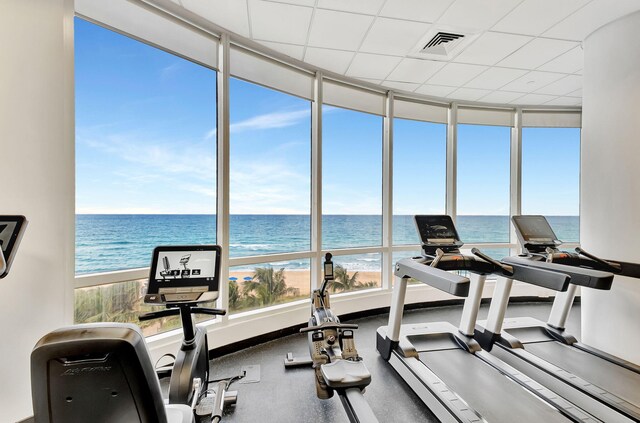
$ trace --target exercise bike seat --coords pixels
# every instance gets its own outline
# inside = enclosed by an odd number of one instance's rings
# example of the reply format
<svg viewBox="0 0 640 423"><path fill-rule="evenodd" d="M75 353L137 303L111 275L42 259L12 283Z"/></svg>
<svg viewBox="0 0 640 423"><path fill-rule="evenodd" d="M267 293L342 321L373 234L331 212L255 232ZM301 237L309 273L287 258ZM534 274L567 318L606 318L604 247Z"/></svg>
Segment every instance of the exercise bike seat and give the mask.
<svg viewBox="0 0 640 423"><path fill-rule="evenodd" d="M353 361L341 359L331 363L321 365L321 371L326 383L330 388L337 389L345 389L357 387L362 389L371 383L371 375L363 361Z"/></svg>
<svg viewBox="0 0 640 423"><path fill-rule="evenodd" d="M164 405L160 385L150 358L143 335L137 325L118 323L95 323L77 325L56 330L44 336L36 345L31 355L31 374L32 396L35 422L85 422L194 423L194 413L188 405L180 404Z"/></svg>

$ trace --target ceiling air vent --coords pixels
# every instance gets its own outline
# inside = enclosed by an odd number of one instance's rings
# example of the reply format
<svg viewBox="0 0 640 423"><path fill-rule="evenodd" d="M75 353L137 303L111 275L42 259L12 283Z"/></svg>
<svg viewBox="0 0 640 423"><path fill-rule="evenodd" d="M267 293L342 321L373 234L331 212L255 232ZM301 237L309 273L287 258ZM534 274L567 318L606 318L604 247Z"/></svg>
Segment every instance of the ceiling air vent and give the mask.
<svg viewBox="0 0 640 423"><path fill-rule="evenodd" d="M433 54L446 56L457 47L465 36L466 35L447 32L437 32L426 44L422 49L421 53Z"/></svg>

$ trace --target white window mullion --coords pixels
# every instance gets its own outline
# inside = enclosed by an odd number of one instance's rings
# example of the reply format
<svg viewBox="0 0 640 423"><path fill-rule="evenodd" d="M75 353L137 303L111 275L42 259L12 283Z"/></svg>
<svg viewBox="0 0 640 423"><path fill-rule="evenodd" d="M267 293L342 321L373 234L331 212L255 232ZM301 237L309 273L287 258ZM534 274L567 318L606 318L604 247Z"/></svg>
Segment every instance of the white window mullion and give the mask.
<svg viewBox="0 0 640 423"><path fill-rule="evenodd" d="M310 262L311 290L319 288L322 280L322 268L321 264L323 259L322 252L322 114L323 92L323 77L321 72L317 72L314 81L314 97L312 105L311 142L312 143L311 152L311 248L313 255Z"/></svg>
<svg viewBox="0 0 640 423"><path fill-rule="evenodd" d="M457 124L458 106L456 103L452 103L449 110L448 117L447 135L446 156L446 214L450 215L455 223L457 214Z"/></svg>
<svg viewBox="0 0 640 423"><path fill-rule="evenodd" d="M514 126L512 127L511 134L510 165L510 215L512 216L521 214L522 204L522 109L516 108L515 115ZM518 244L517 236L513 225L509 224L510 228L510 242L513 244Z"/></svg>
<svg viewBox="0 0 640 423"><path fill-rule="evenodd" d="M230 52L228 35L223 34L218 50L218 58L219 70L217 76L217 194L217 211L216 215L217 223L217 243L222 249L222 255L220 271L220 296L218 300L218 307L228 310L229 249L229 207L230 143L229 129L230 125L229 116L229 58ZM228 316L223 316L223 323L227 320Z"/></svg>
<svg viewBox="0 0 640 423"><path fill-rule="evenodd" d="M393 271L393 254L392 250L393 242L393 137L394 97L393 92L389 91L387 95L386 102L383 133L382 188L382 219L383 237L382 244L383 248L382 263L381 285L383 289L387 289L391 288L391 284Z"/></svg>

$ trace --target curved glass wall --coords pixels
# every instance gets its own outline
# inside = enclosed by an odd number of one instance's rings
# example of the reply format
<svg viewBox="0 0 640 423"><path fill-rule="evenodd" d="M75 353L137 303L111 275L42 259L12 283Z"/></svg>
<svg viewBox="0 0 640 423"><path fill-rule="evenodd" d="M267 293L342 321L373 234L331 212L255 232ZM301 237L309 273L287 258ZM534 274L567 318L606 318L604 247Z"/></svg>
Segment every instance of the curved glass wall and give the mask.
<svg viewBox="0 0 640 423"><path fill-rule="evenodd" d="M228 265L222 265L224 284L218 306L227 307L233 315L219 320L273 317L276 327L289 325L272 309L296 310L321 281L320 264L325 251L331 251L342 275L335 293L352 292L336 301L391 295L393 262L420 251L411 215L457 211L457 224L467 248L481 244L485 251L498 259L516 248L510 236L508 218L522 200L522 212L547 214L561 238L575 243L579 235L561 220L569 218L577 228L580 132L572 116L533 111L526 117L537 125L557 128L523 128L517 110L466 107L458 125L456 108L418 98L393 100L393 95L359 86L357 81L328 80L236 44L225 50L218 39L197 39L212 46L196 58L183 50L179 56L76 18L77 208L78 215L76 321L136 321L136 316L147 309L140 303L147 270L150 253L155 244L216 243L216 231L229 229ZM217 180L217 156L229 153L229 171ZM542 166L567 184L550 187L551 181L535 173ZM148 335L175 327L173 321L143 328ZM540 191L569 201L550 208ZM514 196L513 175L522 172L522 197ZM215 66L230 63L232 78L216 73ZM229 114L228 134L218 129L225 111ZM521 134L521 165L512 157ZM228 202L230 212L215 215L219 202ZM563 155L554 154L561 144Z"/></svg>

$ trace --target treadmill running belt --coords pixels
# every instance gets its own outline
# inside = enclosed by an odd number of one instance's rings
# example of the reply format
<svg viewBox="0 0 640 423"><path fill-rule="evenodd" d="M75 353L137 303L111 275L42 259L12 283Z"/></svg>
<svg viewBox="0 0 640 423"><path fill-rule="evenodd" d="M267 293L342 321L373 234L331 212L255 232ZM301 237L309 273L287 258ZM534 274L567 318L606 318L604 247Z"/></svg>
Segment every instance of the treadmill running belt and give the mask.
<svg viewBox="0 0 640 423"><path fill-rule="evenodd" d="M633 372L573 347L554 342L525 343L525 350L609 392L635 405L640 407L640 374Z"/></svg>
<svg viewBox="0 0 640 423"><path fill-rule="evenodd" d="M459 349L424 352L419 353L420 360L442 379L447 386L461 396L467 403L471 407L477 411L489 422L546 422L569 422L567 418L513 381L502 375L488 364L466 352Z"/></svg>

